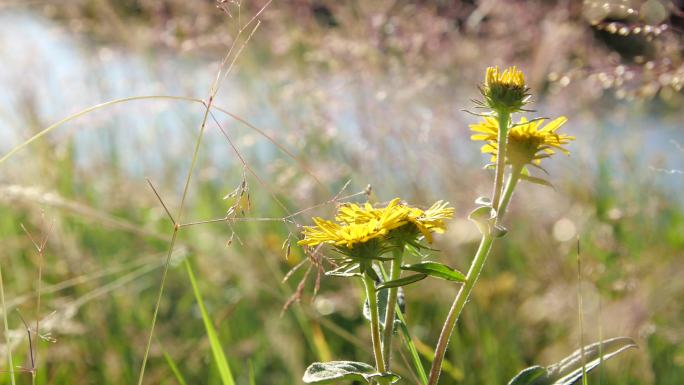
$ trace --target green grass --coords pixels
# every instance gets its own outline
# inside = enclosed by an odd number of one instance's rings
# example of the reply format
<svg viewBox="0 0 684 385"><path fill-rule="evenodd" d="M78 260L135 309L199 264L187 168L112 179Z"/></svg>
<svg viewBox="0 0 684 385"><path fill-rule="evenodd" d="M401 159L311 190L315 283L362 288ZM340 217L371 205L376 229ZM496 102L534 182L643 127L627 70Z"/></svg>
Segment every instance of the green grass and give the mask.
<svg viewBox="0 0 684 385"><path fill-rule="evenodd" d="M235 381L232 374L228 361L226 358L221 341L214 327L213 322L206 310L199 287L198 287L196 279L188 259L183 261L187 274L192 286L192 289L200 309L202 319L211 348L213 360L215 364L218 368L221 380L223 385L235 385Z"/></svg>

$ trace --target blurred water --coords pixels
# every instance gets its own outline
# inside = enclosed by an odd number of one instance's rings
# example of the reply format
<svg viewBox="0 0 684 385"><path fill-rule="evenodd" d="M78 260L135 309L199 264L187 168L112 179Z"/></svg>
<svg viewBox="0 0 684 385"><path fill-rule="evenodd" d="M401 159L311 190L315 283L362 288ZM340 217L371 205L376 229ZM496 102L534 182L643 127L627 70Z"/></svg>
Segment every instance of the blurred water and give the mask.
<svg viewBox="0 0 684 385"><path fill-rule="evenodd" d="M97 46L69 33L60 25L28 12L0 12L0 57L4 58L0 71L0 134L5 139L0 142L0 152L5 152L43 127L81 109L109 100L137 95L180 95L205 98L218 65L216 61L169 52L142 52L121 48ZM187 160L193 137L201 120L203 107L184 102L156 101L135 101L90 114L56 130L49 138L57 146L68 138L74 138L79 165L104 164L114 157L121 160L120 167L138 178L167 167L169 159ZM639 184L643 176L670 194L674 200L683 203L684 176L677 171L670 173L658 169L684 169L684 154L675 143L684 143L680 121L637 116L627 106L617 111L608 110L602 119L574 117L568 125L568 130L579 139L571 145L575 167L567 160L555 162L550 167L556 178L588 178L586 172L595 173L598 158L604 156L614 164L614 178L623 182ZM267 96L270 89L276 87L267 76L245 82L237 71L224 85L217 103L272 133L282 123ZM446 100L440 105L418 99L410 111L397 108L390 114L399 122L408 113L422 122L415 130L421 135L428 133L435 117L433 111L441 109L460 116L462 120L453 124L458 133L448 137L451 156L471 167L481 163L483 158L472 149L465 124L477 119L460 113L457 101ZM336 96L340 102L330 116L338 133L356 138L364 138L364 130L353 104L357 96L345 89L346 78L342 76L320 83L321 89ZM276 153L274 146L249 131L238 131L234 124L227 127L241 148L249 147L251 156L266 164ZM214 129L207 137L204 152L216 164L232 168L237 162L225 140ZM562 105L550 103L535 106L549 115L565 113ZM351 147L353 151L373 153L375 143L361 140ZM417 171L425 181L441 179L442 174L429 168ZM370 84L361 89L381 100L378 93L394 91L374 89L378 84ZM368 166L365 176L378 179L384 168ZM455 92L465 100L472 94L472 83ZM440 139L418 139L424 146L445 145ZM400 183L411 184L412 174L395 173ZM293 69L287 76L295 79L302 74ZM429 160L431 151L416 151ZM388 143L390 150L401 153L402 149ZM624 167L628 157L636 169Z"/></svg>
<svg viewBox="0 0 684 385"><path fill-rule="evenodd" d="M207 63L188 57L173 57L162 54L149 55L144 52L135 53L116 48L95 48L79 37L70 35L64 27L30 13L8 12L0 15L0 56L5 58L0 75L0 131L5 139L0 144L0 151L5 152L43 128L73 113L96 104L120 98L142 95L180 95L205 99L217 64ZM185 155L201 120L202 105L183 101L142 100L117 105L83 116L55 130L50 136L54 143L64 142L65 138L74 137L79 164L84 165L96 161L104 162L108 160L107 151L117 151L117 158L128 160L120 163L126 170L136 175L164 166L163 161L175 155ZM222 94L220 103L239 115L244 106L243 99L235 97L229 79ZM209 145L208 150L214 156L219 156L217 146ZM33 128L25 123L38 119ZM209 142L218 140L215 136L209 138ZM225 145L221 145L221 152L225 152Z"/></svg>

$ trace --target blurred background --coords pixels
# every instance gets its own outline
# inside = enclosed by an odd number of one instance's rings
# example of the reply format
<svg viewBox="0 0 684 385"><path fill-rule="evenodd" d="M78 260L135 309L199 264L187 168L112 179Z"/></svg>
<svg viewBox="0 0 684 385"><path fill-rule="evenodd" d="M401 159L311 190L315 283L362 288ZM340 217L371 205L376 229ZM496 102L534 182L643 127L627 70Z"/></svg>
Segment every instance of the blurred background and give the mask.
<svg viewBox="0 0 684 385"><path fill-rule="evenodd" d="M570 118L563 131L576 137L569 155L544 161L555 189L524 183L518 187L506 223L511 232L497 244L452 339L441 384L503 384L526 366L552 364L579 347L577 238L581 243L581 262L584 342L623 335L633 337L640 346L619 356L589 378L592 384L681 384L684 380L684 204L683 57L684 2L677 0L531 1L275 0L259 16L260 23L215 98L215 104L246 121L247 125L217 110L208 122L186 203L184 222L221 218L236 199L223 197L238 188L250 196L240 202L239 216L271 219L183 227L175 248L145 378L147 384L177 384L167 359L173 360L189 384L220 384L220 379L182 260L189 259L238 384L247 384L251 367L258 384L297 384L310 361L337 359L372 361L367 326L361 314L362 289L353 281L318 276L296 244L299 226L311 224L310 215L332 215L332 197L356 194L372 185L372 199L383 201L399 196L418 206L440 199L450 200L458 212L447 234L436 239L437 259L465 271L479 240L477 229L466 219L476 197L490 194L492 173L481 168L489 160L469 138L468 125L479 120L470 113L487 65L521 66L534 95L536 116ZM174 214L179 204L204 110L201 103L155 98L118 103L75 118L0 164L0 260L15 365L32 367L24 323L41 319L41 338L34 340L39 384L131 384L137 380L172 226L146 179L150 180ZM114 99L145 95L173 95L206 99L224 56L236 41L233 57L252 29L238 32L267 2L263 1L157 0L5 0L0 3L0 149L2 155L51 124L88 107ZM406 287L408 324L426 364L457 287L447 281L425 281ZM414 384L412 368L398 355L397 372ZM49 233L43 259L31 244ZM1 383L9 383L3 346ZM30 384L31 374L18 374L18 383ZM42 293L40 309L35 302L39 281ZM293 295L300 300L283 310ZM285 283L286 272L299 265Z"/></svg>

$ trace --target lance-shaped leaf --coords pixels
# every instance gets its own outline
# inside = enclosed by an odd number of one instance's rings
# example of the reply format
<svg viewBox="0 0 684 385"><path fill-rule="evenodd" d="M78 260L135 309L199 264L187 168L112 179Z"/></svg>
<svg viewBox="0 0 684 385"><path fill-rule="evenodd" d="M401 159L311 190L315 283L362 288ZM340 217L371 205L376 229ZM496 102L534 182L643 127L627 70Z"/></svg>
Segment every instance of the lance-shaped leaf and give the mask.
<svg viewBox="0 0 684 385"><path fill-rule="evenodd" d="M555 186L548 181L544 179L536 177L533 177L529 172L529 170L525 167L520 175L520 179L532 183L549 187L555 190ZM545 172L547 171L540 167L538 168L540 168Z"/></svg>
<svg viewBox="0 0 684 385"><path fill-rule="evenodd" d="M312 364L307 368L303 377L303 382L310 384L329 384L338 383L344 381L357 381L368 384L375 378L382 378L386 380L385 383L395 383L400 377L391 373L378 373L374 367L365 363L349 361L332 361L323 363L317 362Z"/></svg>
<svg viewBox="0 0 684 385"><path fill-rule="evenodd" d="M527 175L521 175L520 177L521 179L529 182L532 183L549 187L555 190L555 186L548 181L544 179Z"/></svg>
<svg viewBox="0 0 684 385"><path fill-rule="evenodd" d="M417 282L427 277L427 274L417 274L408 276L397 279L385 282L377 286L377 290L389 288L405 286L409 284Z"/></svg>
<svg viewBox="0 0 684 385"><path fill-rule="evenodd" d="M547 378L548 373L546 368L539 366L533 366L525 369L519 373L510 381L509 381L508 385L537 385L546 384L549 382L545 382Z"/></svg>
<svg viewBox="0 0 684 385"><path fill-rule="evenodd" d="M598 366L604 361L613 357L630 348L637 348L636 343L631 338L625 337L618 337L589 345L584 348L584 371L582 363L582 354L580 349L556 364L547 368L549 375L553 380L553 385L570 385L576 383L583 375L583 371L588 372Z"/></svg>
<svg viewBox="0 0 684 385"><path fill-rule="evenodd" d="M582 378L584 374L599 366L603 362L617 355L626 350L637 346L631 338L623 337L615 338L592 344L584 347L584 359L582 356L582 351L579 349L559 362L546 368L538 366L529 367L521 372L510 381L508 385L572 385L577 383Z"/></svg>
<svg viewBox="0 0 684 385"><path fill-rule="evenodd" d="M462 272L453 269L446 265L437 262L429 261L401 266L401 269L429 275L434 277L457 282L465 282L466 278Z"/></svg>

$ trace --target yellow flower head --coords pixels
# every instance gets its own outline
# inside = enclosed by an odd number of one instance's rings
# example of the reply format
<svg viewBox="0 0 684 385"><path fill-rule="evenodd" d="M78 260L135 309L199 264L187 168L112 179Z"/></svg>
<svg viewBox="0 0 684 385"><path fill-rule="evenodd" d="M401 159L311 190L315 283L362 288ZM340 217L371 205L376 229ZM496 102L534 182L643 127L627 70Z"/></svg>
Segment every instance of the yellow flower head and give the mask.
<svg viewBox="0 0 684 385"><path fill-rule="evenodd" d="M448 207L449 202L439 201L430 206L431 207L424 211L418 208L412 208L408 216L408 220L418 229L428 243L432 243L432 233L443 233L446 229L445 220L452 218L455 211L453 207Z"/></svg>
<svg viewBox="0 0 684 385"><path fill-rule="evenodd" d="M493 110L500 113L510 113L518 111L526 104L529 96L527 92L528 88L526 86L523 72L519 70L515 66L507 68L502 73L497 65L496 67L487 67L485 81L481 91L485 99L484 104Z"/></svg>
<svg viewBox="0 0 684 385"><path fill-rule="evenodd" d="M398 209L399 199L394 199L385 209L375 209L368 204L362 208L356 204L342 206L338 211L336 218L338 222L328 221L321 218L312 218L317 226L305 227L303 233L305 238L298 242L300 245L315 246L322 243L326 243L351 249L356 245L385 236L392 230L401 226L406 223L404 217L403 210Z"/></svg>
<svg viewBox="0 0 684 385"><path fill-rule="evenodd" d="M375 208L368 203L363 206L352 203L341 206L336 216L336 220L343 223L352 224L362 224L374 220L381 220L390 231L411 224L423 235L428 243L432 243L432 232L443 233L446 228L445 220L450 219L454 213L454 209L448 206L448 202L439 201L432 205L429 209L425 210L399 203L400 199L396 198L383 208Z"/></svg>
<svg viewBox="0 0 684 385"><path fill-rule="evenodd" d="M549 157L557 151L569 154L568 150L563 147L576 137L555 133L567 120L563 115L541 127L545 119L530 121L523 117L520 121L509 129L507 149L507 163L519 166L532 163L538 165L543 158ZM476 132L470 139L488 142L481 149L482 153L492 154L491 162L496 162L496 156L498 148L498 120L487 116L482 122L470 125L471 131Z"/></svg>
<svg viewBox="0 0 684 385"><path fill-rule="evenodd" d="M379 225L378 220L373 220L366 223L358 224L340 224L320 218L312 218L317 226L306 226L303 231L304 238L298 242L298 244L312 247L324 243L348 248L350 249L359 244L368 242L370 240L379 238L387 234L388 230Z"/></svg>

